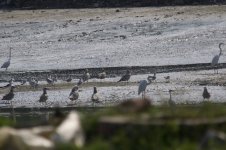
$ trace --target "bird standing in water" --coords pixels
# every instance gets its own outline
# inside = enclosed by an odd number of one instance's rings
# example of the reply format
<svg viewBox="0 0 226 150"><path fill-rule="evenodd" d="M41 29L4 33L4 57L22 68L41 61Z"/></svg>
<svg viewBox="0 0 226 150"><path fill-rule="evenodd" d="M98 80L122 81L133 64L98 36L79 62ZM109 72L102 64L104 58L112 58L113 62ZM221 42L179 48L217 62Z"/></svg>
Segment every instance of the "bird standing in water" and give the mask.
<svg viewBox="0 0 226 150"><path fill-rule="evenodd" d="M47 90L49 89L45 87L44 89L43 87L43 92L41 96L40 97L39 102L42 103L44 102L46 105L46 101L48 100Z"/></svg>
<svg viewBox="0 0 226 150"><path fill-rule="evenodd" d="M166 83L168 83L170 82L170 76L166 76L164 77L166 81Z"/></svg>
<svg viewBox="0 0 226 150"><path fill-rule="evenodd" d="M10 65L11 57L11 49L13 48L10 48L9 53L9 57L7 61L3 63L3 66L2 64L1 68L5 68L6 70L4 71L8 71L7 70Z"/></svg>
<svg viewBox="0 0 226 150"><path fill-rule="evenodd" d="M202 95L204 100L207 99L211 98L209 97L211 96L206 87L204 87L204 90Z"/></svg>
<svg viewBox="0 0 226 150"><path fill-rule="evenodd" d="M219 54L214 56L212 60L211 65L212 66L214 67L214 73L218 73L218 65L219 59L222 54L222 50L221 46L225 44L224 43L220 43L219 46L220 51Z"/></svg>
<svg viewBox="0 0 226 150"><path fill-rule="evenodd" d="M14 83L14 79L13 78L8 81L9 83L7 85L0 87L0 89L2 89L14 86L13 81Z"/></svg>
<svg viewBox="0 0 226 150"><path fill-rule="evenodd" d="M2 100L5 100L10 101L11 107L12 105L12 100L14 97L14 91L15 87L13 86L11 86L10 92L7 94L3 96Z"/></svg>
<svg viewBox="0 0 226 150"><path fill-rule="evenodd" d="M118 82L124 81L128 81L129 80L131 76L131 72L128 70L127 69L125 76L124 74Z"/></svg>
<svg viewBox="0 0 226 150"><path fill-rule="evenodd" d="M150 76L148 76L147 80L141 80L139 84L138 93L139 96L141 92L142 94L142 99L146 98L145 97L145 92L147 85L149 85L152 81L152 77Z"/></svg>
<svg viewBox="0 0 226 150"><path fill-rule="evenodd" d="M78 99L79 98L78 87L79 86L74 86L76 87L73 87L69 95L69 99L72 101L74 101Z"/></svg>
<svg viewBox="0 0 226 150"><path fill-rule="evenodd" d="M71 74L66 80L66 82L71 82L72 80Z"/></svg>
<svg viewBox="0 0 226 150"><path fill-rule="evenodd" d="M100 101L99 94L97 92L97 88L95 86L94 89L93 93L91 97L92 103L93 101L93 105L94 107L94 103L99 103Z"/></svg>
<svg viewBox="0 0 226 150"><path fill-rule="evenodd" d="M150 76L152 80L152 81L156 80L156 71L153 76Z"/></svg>
<svg viewBox="0 0 226 150"><path fill-rule="evenodd" d="M99 79L105 79L106 77L106 71L105 73L104 69L101 70L104 72L99 73L98 76Z"/></svg>
<svg viewBox="0 0 226 150"><path fill-rule="evenodd" d="M170 107L175 107L176 105L176 104L172 99L172 97L171 92L174 90L169 90L170 97L168 103Z"/></svg>
<svg viewBox="0 0 226 150"><path fill-rule="evenodd" d="M85 74L83 74L82 80L83 78L83 82L87 81L87 83L90 78L90 75L88 71L88 69L85 70Z"/></svg>

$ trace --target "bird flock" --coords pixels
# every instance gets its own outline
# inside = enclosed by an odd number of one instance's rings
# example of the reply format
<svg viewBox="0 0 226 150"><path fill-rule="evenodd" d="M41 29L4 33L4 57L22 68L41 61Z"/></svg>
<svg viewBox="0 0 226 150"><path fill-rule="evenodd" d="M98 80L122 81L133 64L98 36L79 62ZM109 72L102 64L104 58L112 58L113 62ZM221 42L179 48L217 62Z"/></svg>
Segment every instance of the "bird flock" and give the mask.
<svg viewBox="0 0 226 150"><path fill-rule="evenodd" d="M79 86L88 81L91 77L89 72L88 69L85 69L85 73L83 75L72 89L69 95L68 100L69 98L72 102L76 102L77 99L78 101L79 95ZM142 99L145 99L145 95L146 87L156 80L156 71L154 71L153 76L149 76L148 75L147 80L142 80L139 82L138 91L138 95L142 94ZM15 87L13 84L14 79L11 79L7 85L0 87L0 89L10 88L10 89L9 93L8 93L2 97L2 100L10 101L11 106L12 104L12 100L14 97L14 91ZM218 73L218 63L221 55L223 55L222 51L222 47L225 43L220 43L219 46L219 50L220 50L219 54L214 56L210 65L214 67L214 73ZM21 85L24 85L27 81L32 88L36 88L39 86L38 79L29 77L27 80L21 80ZM100 103L100 97L97 91L97 87L95 85L93 88L93 93L91 96L91 100L93 103L93 107L96 103ZM50 88L44 87L43 92L38 101L42 104L47 102L48 98L47 90ZM127 69L126 73L116 82L124 82L128 83L129 80L131 76L131 71ZM6 62L5 61L1 67L2 68L4 68L6 72L7 70L10 65L12 49L10 46L9 52L9 56ZM46 76L46 81L48 85L54 85L55 82L57 82L57 77L56 75L54 76ZM202 95L204 100L210 98L210 95L211 96L206 87L204 87L203 93ZM101 79L105 79L107 75L103 68L102 72L95 75L97 76L94 77ZM173 90L168 90L170 97L168 102L169 106L174 107L175 103L172 99L171 92L172 94ZM66 79L63 81L67 82L71 82L72 81L72 77L71 75ZM165 77L166 83L170 83L170 76L167 76Z"/></svg>

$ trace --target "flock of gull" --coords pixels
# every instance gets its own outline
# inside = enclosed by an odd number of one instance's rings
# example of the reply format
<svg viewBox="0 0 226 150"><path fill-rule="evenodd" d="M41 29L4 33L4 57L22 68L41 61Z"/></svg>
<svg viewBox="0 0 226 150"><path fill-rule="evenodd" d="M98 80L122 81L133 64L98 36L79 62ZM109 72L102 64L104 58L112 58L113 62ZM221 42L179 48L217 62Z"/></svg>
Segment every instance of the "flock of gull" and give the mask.
<svg viewBox="0 0 226 150"><path fill-rule="evenodd" d="M72 89L70 93L68 98L72 101L76 101L79 97L79 86L90 79L90 74L88 70L89 69L86 69L84 74L83 75ZM153 76L149 76L148 75L147 80L142 80L139 82L138 91L138 95L142 94L142 99L145 99L145 94L146 88L150 83L151 85L152 81L156 80L156 73L155 71ZM2 97L2 100L10 101L10 102L12 106L12 100L14 97L14 91L15 87L13 83L14 79L11 79L7 85L0 87L0 89L5 88L10 88L10 89L9 93L8 93ZM220 43L219 46L220 51L219 54L214 56L212 60L211 64L214 68L214 73L218 73L218 69L217 71L219 59L222 54L222 48L221 48L224 43ZM29 78L26 80L22 80L20 85L24 85L27 81L31 87L36 88L38 87L38 80L34 78ZM100 103L100 97L97 91L97 87L93 87L93 93L91 96L91 100L93 103ZM48 99L47 91L50 88L44 87L43 92L38 101L41 103L45 103ZM122 81L128 82L131 76L131 71L127 70L125 74L122 76L118 82L124 82ZM3 68L7 71L8 67L10 66L11 56L11 52L12 48L10 48L8 61L4 62L1 68ZM57 77L56 76L52 77L53 76L49 77L46 77L46 81L49 85L53 85L57 81ZM208 88L204 87L204 90L202 95L204 100L205 99L209 99L210 98L210 94L207 89ZM107 75L103 68L103 72L99 73L96 78L102 79L106 78ZM168 102L170 106L175 105L175 103L171 97L171 92L174 90L169 90L170 98ZM67 82L71 82L73 77L69 76L65 81ZM171 76L167 76L163 78L165 78L168 83L169 81Z"/></svg>

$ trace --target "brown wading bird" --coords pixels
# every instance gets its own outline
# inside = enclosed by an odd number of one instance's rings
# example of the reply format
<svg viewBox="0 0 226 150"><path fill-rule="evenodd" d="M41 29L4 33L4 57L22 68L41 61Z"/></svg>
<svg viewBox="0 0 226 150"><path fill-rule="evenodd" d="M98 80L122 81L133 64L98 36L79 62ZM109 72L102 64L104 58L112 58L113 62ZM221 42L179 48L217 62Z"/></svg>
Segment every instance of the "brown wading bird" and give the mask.
<svg viewBox="0 0 226 150"><path fill-rule="evenodd" d="M47 90L49 90L49 89L45 87L44 89L43 87L43 93L40 97L39 102L42 103L44 102L46 104L47 99L48 100Z"/></svg>
<svg viewBox="0 0 226 150"><path fill-rule="evenodd" d="M72 101L74 101L78 99L79 98L78 87L79 86L74 86L71 91L69 95L69 99Z"/></svg>
<svg viewBox="0 0 226 150"><path fill-rule="evenodd" d="M206 87L204 87L204 90L202 95L204 100L207 99L211 98L209 97L211 96Z"/></svg>
<svg viewBox="0 0 226 150"><path fill-rule="evenodd" d="M94 103L99 103L100 101L99 94L97 92L97 88L95 86L94 89L93 93L91 97L92 103L93 101L93 105L94 107Z"/></svg>
<svg viewBox="0 0 226 150"><path fill-rule="evenodd" d="M5 100L10 101L11 107L12 105L12 100L14 97L14 91L15 87L13 86L11 86L10 92L7 94L3 96L2 100Z"/></svg>
<svg viewBox="0 0 226 150"><path fill-rule="evenodd" d="M127 69L125 76L124 74L118 82L124 81L128 81L130 79L131 75L130 71L128 70Z"/></svg>

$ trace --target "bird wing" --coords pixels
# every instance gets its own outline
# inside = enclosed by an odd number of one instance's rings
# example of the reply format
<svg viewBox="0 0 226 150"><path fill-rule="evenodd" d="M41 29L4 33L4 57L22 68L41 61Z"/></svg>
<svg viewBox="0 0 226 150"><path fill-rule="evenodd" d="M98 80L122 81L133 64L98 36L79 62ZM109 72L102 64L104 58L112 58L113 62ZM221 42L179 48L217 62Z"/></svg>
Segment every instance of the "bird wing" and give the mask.
<svg viewBox="0 0 226 150"><path fill-rule="evenodd" d="M99 101L99 95L96 93L97 94L93 94L91 98L93 102L94 101Z"/></svg>
<svg viewBox="0 0 226 150"><path fill-rule="evenodd" d="M130 77L130 75L123 75L119 81L117 82L124 81L128 81Z"/></svg>
<svg viewBox="0 0 226 150"><path fill-rule="evenodd" d="M140 93L146 90L147 85L147 81L145 80L141 80L139 86L138 91L138 95L140 95Z"/></svg>
<svg viewBox="0 0 226 150"><path fill-rule="evenodd" d="M48 98L48 96L44 94L43 93L40 97L39 102L45 102Z"/></svg>
<svg viewBox="0 0 226 150"><path fill-rule="evenodd" d="M70 100L74 100L78 99L79 95L79 93L78 92L74 92L70 94L69 98Z"/></svg>
<svg viewBox="0 0 226 150"><path fill-rule="evenodd" d="M219 55L217 55L213 57L211 65L216 65L218 63L219 59Z"/></svg>
<svg viewBox="0 0 226 150"><path fill-rule="evenodd" d="M1 67L1 68L5 68L9 67L10 63L10 61L5 61L7 62L4 62L2 66Z"/></svg>
<svg viewBox="0 0 226 150"><path fill-rule="evenodd" d="M14 96L14 93L10 93L6 94L5 96L3 96L2 100L12 100Z"/></svg>

